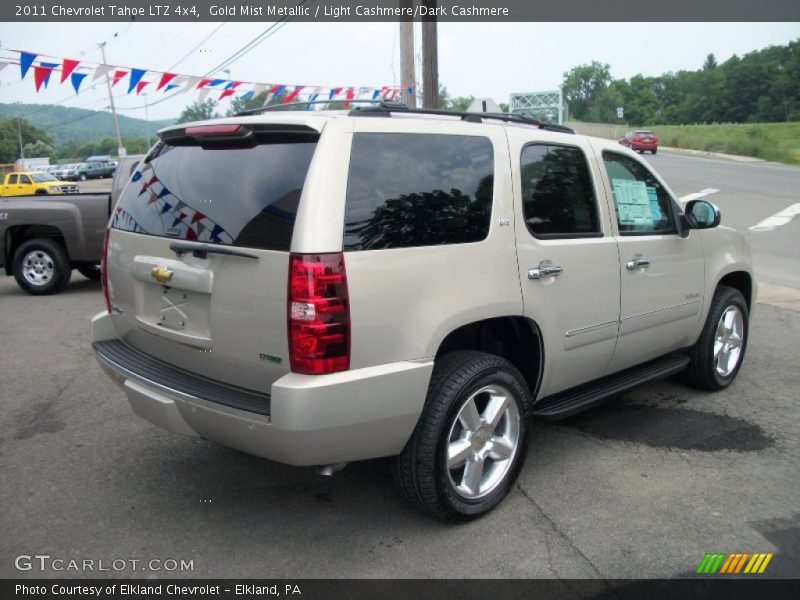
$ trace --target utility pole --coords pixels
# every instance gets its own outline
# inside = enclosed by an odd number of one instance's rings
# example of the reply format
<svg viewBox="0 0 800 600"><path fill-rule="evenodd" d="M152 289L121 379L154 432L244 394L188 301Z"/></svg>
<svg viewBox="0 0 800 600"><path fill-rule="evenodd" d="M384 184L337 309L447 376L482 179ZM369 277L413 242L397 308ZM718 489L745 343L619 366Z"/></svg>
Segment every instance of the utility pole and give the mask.
<svg viewBox="0 0 800 600"><path fill-rule="evenodd" d="M107 72L106 77L107 88L115 129L118 146L118 155L123 158L126 154L126 151L122 143L118 121L117 115L113 98L110 79L110 78ZM106 42L99 43L102 55L103 65L107 64L104 48L105 48Z"/></svg>
<svg viewBox="0 0 800 600"><path fill-rule="evenodd" d="M404 103L410 107L416 107L416 84L415 69L414 46L414 24L412 19L401 20L399 24L400 30L400 52L402 92L401 97ZM400 7L414 10L412 0L400 0ZM411 94L407 89L412 86Z"/></svg>
<svg viewBox="0 0 800 600"><path fill-rule="evenodd" d="M149 124L148 101L148 94L144 93L143 95L145 99L146 130L147 136L147 150L149 151L151 144L151 140Z"/></svg>
<svg viewBox="0 0 800 600"><path fill-rule="evenodd" d="M24 161L25 157L24 154L22 137L21 132L21 118L18 117L17 122L18 120L18 133L20 153L20 162Z"/></svg>
<svg viewBox="0 0 800 600"><path fill-rule="evenodd" d="M437 22L434 10L429 10L434 15L425 17L422 23L422 47L423 87L423 107L428 108L438 108L439 102L438 58L437 41ZM437 0L424 0L423 4L430 9L435 9Z"/></svg>

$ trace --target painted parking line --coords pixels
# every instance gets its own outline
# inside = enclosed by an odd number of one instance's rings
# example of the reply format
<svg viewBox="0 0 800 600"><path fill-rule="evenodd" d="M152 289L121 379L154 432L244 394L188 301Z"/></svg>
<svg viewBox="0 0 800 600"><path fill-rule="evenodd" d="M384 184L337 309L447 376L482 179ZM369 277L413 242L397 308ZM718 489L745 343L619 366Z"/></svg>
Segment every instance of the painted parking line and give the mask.
<svg viewBox="0 0 800 600"><path fill-rule="evenodd" d="M800 203L796 203L765 219L755 225L750 227L749 230L754 231L771 231L790 222L795 217L800 213Z"/></svg>
<svg viewBox="0 0 800 600"><path fill-rule="evenodd" d="M707 188L698 192L686 195L679 198L679 202L682 204L686 204L687 202L713 194L718 192L721 190L714 188Z"/></svg>

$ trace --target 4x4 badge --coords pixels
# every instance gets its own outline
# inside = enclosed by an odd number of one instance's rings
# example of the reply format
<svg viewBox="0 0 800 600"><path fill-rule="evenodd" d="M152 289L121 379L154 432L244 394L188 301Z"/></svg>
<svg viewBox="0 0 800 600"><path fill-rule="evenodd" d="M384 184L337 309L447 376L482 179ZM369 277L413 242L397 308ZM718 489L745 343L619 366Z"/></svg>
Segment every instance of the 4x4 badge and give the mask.
<svg viewBox="0 0 800 600"><path fill-rule="evenodd" d="M151 276L157 281L162 284L165 284L170 281L173 275L173 271L164 266L156 266L151 271Z"/></svg>

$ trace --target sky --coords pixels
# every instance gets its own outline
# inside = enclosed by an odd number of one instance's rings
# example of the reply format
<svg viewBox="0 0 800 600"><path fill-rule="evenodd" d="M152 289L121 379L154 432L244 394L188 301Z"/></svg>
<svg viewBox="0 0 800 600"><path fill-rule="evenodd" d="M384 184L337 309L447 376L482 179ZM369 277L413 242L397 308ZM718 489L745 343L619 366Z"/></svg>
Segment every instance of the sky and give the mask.
<svg viewBox="0 0 800 600"><path fill-rule="evenodd" d="M700 68L708 53L714 53L718 62L771 45L785 44L800 37L800 23L439 23L439 77L451 96L491 97L498 102L508 102L510 93L558 89L567 69L596 60L609 64L614 78L629 78L637 74L655 76L666 72ZM95 64L102 62L98 43L106 42L107 64L200 76L230 56L272 24L262 23L125 23L0 23L0 60L19 57L15 49ZM231 66L230 79L313 86L381 86L401 83L397 23L288 23ZM68 82L60 84L56 73L47 88L36 93L31 73L22 81L16 64L0 71L0 102L46 103L100 110L109 106L105 84L90 89L90 74L77 97ZM155 119L175 117L197 97L193 91L159 103L164 94L152 92L146 98L126 94L127 85L118 85L114 90L118 113L133 117ZM420 35L417 29L416 38L418 56ZM228 108L223 100L221 112Z"/></svg>

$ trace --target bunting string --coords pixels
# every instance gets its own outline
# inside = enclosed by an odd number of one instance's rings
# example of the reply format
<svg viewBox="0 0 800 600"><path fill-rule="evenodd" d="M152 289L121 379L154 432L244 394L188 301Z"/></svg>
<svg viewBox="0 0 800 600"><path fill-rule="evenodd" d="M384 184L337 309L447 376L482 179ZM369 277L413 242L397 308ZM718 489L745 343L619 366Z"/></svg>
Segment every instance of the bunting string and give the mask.
<svg viewBox="0 0 800 600"><path fill-rule="evenodd" d="M95 81L102 77L107 77L115 90L126 90L126 95L140 95L147 89L149 93L165 94L173 91L181 93L196 92L198 101L203 101L209 97L218 101L236 98L248 99L266 93L265 104L283 93L282 102L286 104L294 102L308 102L309 109L315 100L322 98L332 102L341 100L346 108L350 102L366 99L396 100L403 91L414 95L414 84L371 86L328 86L236 80L199 76L117 65L92 63L69 58L44 55L27 51L7 49L19 57L0 59L0 70L11 64L19 65L21 80L25 80L29 73L33 73L31 79L37 92L48 87L53 72L61 73L55 80L60 86L68 81L78 96L84 80Z"/></svg>

